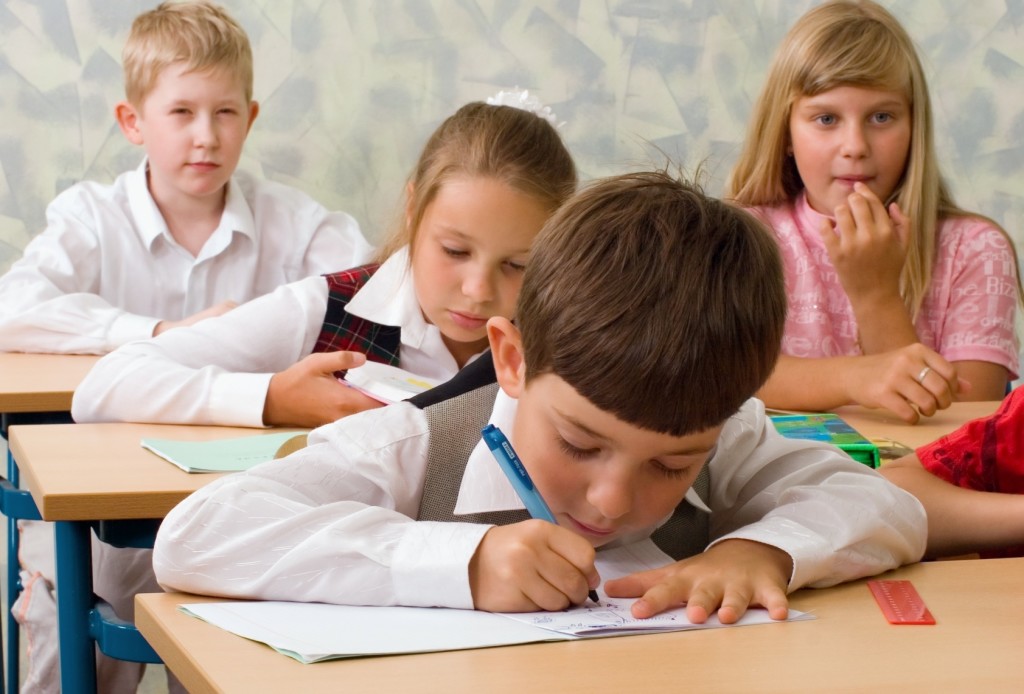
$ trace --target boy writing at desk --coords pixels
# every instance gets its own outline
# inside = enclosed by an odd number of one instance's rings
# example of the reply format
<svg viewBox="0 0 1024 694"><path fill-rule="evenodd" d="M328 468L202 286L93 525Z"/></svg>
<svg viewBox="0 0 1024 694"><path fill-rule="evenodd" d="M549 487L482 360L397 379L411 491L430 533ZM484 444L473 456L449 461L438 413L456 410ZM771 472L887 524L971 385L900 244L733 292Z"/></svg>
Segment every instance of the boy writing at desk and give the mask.
<svg viewBox="0 0 1024 694"><path fill-rule="evenodd" d="M735 622L752 603L764 606L775 619L787 616L787 592L805 585L824 586L882 571L920 558L925 544L925 517L917 500L828 445L781 438L752 396L770 374L778 354L785 313L781 263L773 240L752 217L659 173L625 175L598 182L570 199L542 229L529 258L514 322L492 317L487 325L493 365L484 356L424 398L344 418L310 433L309 446L290 456L214 482L187 499L167 516L156 539L154 565L159 583L170 589L237 597L374 605L444 606L499 611L555 610L583 601L599 581L594 550L650 537L677 562L603 585L610 597L641 597L632 610L643 618L685 601L690 619L700 622L716 611L723 622ZM479 433L488 422L506 431L558 524L530 519Z"/></svg>

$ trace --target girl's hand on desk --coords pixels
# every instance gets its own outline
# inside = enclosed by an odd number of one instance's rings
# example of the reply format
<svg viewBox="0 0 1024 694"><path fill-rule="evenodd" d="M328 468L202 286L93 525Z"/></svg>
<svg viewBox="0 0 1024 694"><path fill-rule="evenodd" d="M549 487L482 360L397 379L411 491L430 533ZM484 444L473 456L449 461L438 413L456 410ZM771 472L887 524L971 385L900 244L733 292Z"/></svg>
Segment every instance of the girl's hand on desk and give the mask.
<svg viewBox="0 0 1024 694"><path fill-rule="evenodd" d="M846 384L852 403L875 408L885 408L910 424L916 423L921 415L930 416L939 410L948 408L960 391L969 389L970 384L958 378L956 368L939 354L919 343L880 354L862 356L851 359L852 367L840 376Z"/></svg>
<svg viewBox="0 0 1024 694"><path fill-rule="evenodd" d="M577 534L547 521L535 519L509 525L492 527L484 536L471 560L469 568L470 585L475 609L496 612L556 611L586 601L589 589L598 587L600 579L594 564L595 552L591 544Z"/></svg>
<svg viewBox="0 0 1024 694"><path fill-rule="evenodd" d="M611 597L640 597L631 610L636 618L647 618L685 603L689 620L695 623L703 623L717 610L719 619L724 625L738 621L750 606L759 605L767 609L771 618L782 620L788 616L788 600L786 591L792 570L792 560L789 554L780 549L762 543L739 539L729 539L698 555L654 570L641 572L605 583L604 590Z"/></svg>
<svg viewBox="0 0 1024 694"><path fill-rule="evenodd" d="M264 406L263 420L265 425L285 426L316 427L357 412L382 406L383 404L340 382L334 374L338 371L344 371L365 364L365 355L355 352L338 351L311 354L287 369L274 375L270 381Z"/></svg>

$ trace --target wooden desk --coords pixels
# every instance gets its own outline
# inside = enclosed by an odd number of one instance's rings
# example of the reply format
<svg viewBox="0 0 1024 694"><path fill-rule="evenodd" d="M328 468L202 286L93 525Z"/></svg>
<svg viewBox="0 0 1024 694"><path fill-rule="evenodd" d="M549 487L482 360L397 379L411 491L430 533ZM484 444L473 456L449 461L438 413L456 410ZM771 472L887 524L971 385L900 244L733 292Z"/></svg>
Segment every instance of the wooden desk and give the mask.
<svg viewBox="0 0 1024 694"><path fill-rule="evenodd" d="M150 437L197 441L274 432L278 430L204 426L114 423L13 426L10 430L10 449L20 468L25 486L30 490L44 519L50 521L103 520L161 518L183 498L221 475L215 474L189 474L140 447L140 439Z"/></svg>
<svg viewBox="0 0 1024 694"><path fill-rule="evenodd" d="M74 390L100 357L89 355L65 355L0 352L0 412L7 413L60 411L69 411Z"/></svg>
<svg viewBox="0 0 1024 694"><path fill-rule="evenodd" d="M123 424L90 424L17 426L11 427L10 450L22 470L28 487L45 520L56 521L57 571L62 673L93 672L92 641L80 635L88 633L87 617L92 605L91 552L89 540L90 520L162 518L169 509L194 490L215 479L217 475L189 475L141 448L138 442L144 436L197 440L260 433L252 429L188 426ZM866 420L876 420L878 433L910 444L904 431L915 429L865 411ZM946 412L933 431L945 434L982 409L957 407ZM94 680L94 675L64 682L65 693ZM637 668L632 662L626 670L635 674ZM485 670L487 678L495 678L495 673ZM446 654L456 660L465 656ZM779 629L789 629L791 625L780 625ZM390 659L372 662L398 662Z"/></svg>
<svg viewBox="0 0 1024 694"><path fill-rule="evenodd" d="M189 474L140 447L140 438L149 437L201 440L267 433L281 430L146 424L103 423L89 424L16 425L9 428L9 448L44 520L55 522L56 580L62 684L63 692L95 691L95 665L88 616L93 607L90 538L91 521L159 519L188 494L217 478L218 474Z"/></svg>
<svg viewBox="0 0 1024 694"><path fill-rule="evenodd" d="M953 431L967 421L993 414L1002 401L979 401L977 402L958 402L928 418L922 418L917 424L911 425L904 422L885 410L874 410L857 406L838 408L835 412L839 415L861 434L869 438L887 438L903 444L912 449L933 441Z"/></svg>
<svg viewBox="0 0 1024 694"><path fill-rule="evenodd" d="M941 562L912 565L883 576L911 579L938 622L936 626L893 626L886 623L863 580L826 590L802 590L792 596L792 608L815 613L815 621L738 628L516 646L479 650L331 661L306 665L175 610L179 603L213 600L184 594L149 594L136 597L136 623L146 638L190 692L300 691L305 692L375 692L442 691L446 694L549 692L672 692L677 691L758 692L891 691L895 692L976 691L1024 691L1024 667L1021 663L1021 636L1024 620L1024 558Z"/></svg>

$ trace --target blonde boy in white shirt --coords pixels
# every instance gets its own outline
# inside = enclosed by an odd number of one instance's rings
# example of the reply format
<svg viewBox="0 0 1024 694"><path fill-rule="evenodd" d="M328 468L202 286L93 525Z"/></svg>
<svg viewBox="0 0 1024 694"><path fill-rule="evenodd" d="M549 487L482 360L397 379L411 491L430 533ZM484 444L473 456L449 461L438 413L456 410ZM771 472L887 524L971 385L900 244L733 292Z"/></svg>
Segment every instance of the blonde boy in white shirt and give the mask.
<svg viewBox="0 0 1024 694"><path fill-rule="evenodd" d="M126 100L117 104L114 115L128 140L143 147L147 157L138 169L121 175L111 186L82 182L59 195L47 209L48 228L29 244L23 256L0 281L0 350L69 353L107 353L122 344L214 316L290 281L366 262L373 252L349 214L328 211L302 192L235 172L245 139L260 109L252 97L252 53L245 31L220 8L206 2L165 3L136 18L123 52ZM21 523L22 592L15 609L29 643L29 670L24 687L29 692L59 691L55 613L52 591L52 529L43 523ZM143 670L139 664L101 659L99 691L134 691ZM97 583L96 590L123 619L132 618L132 595L147 586L107 586ZM139 551L98 546L97 561L106 563L107 575L127 574Z"/></svg>
<svg viewBox="0 0 1024 694"><path fill-rule="evenodd" d="M260 109L252 97L252 54L242 27L217 7L199 2L163 5L138 17L123 53L127 98L114 108L118 124L128 140L144 148L147 156L138 169L120 175L111 186L85 181L60 194L47 209L47 228L28 244L23 256L0 281L0 351L18 351L104 354L125 343L214 316L285 283L367 261L372 251L353 218L343 212L330 212L298 190L235 171L247 135Z"/></svg>

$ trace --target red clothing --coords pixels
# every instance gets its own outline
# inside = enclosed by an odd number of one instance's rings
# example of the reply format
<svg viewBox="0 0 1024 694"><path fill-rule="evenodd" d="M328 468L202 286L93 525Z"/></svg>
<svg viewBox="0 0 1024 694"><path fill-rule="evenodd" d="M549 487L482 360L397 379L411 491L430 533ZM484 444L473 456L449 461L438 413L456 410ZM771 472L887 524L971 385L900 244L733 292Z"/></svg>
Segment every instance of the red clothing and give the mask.
<svg viewBox="0 0 1024 694"><path fill-rule="evenodd" d="M1024 494L1024 388L1016 388L1006 397L998 410L991 416L971 421L945 437L917 449L916 453L923 466L934 475L960 487L989 492ZM988 556L1024 556L1024 545L983 555Z"/></svg>

